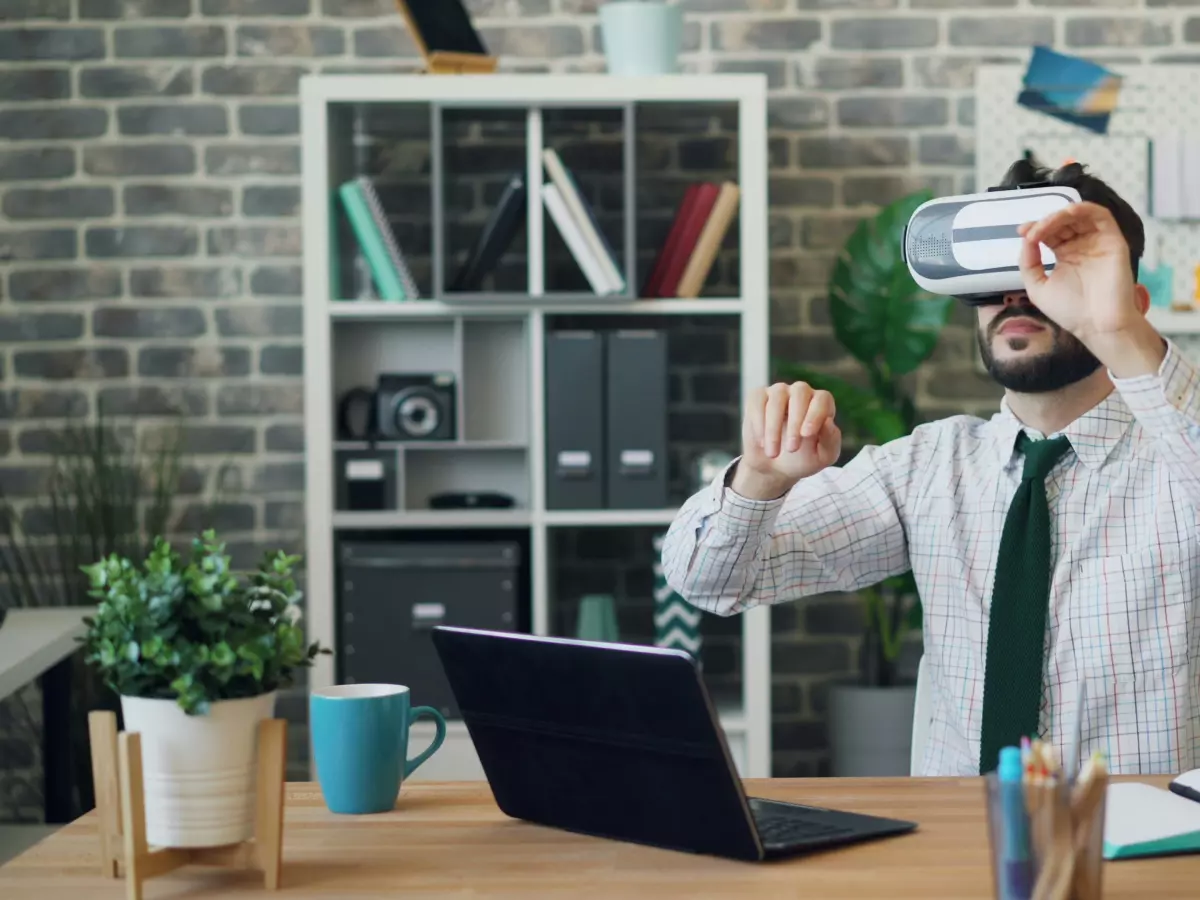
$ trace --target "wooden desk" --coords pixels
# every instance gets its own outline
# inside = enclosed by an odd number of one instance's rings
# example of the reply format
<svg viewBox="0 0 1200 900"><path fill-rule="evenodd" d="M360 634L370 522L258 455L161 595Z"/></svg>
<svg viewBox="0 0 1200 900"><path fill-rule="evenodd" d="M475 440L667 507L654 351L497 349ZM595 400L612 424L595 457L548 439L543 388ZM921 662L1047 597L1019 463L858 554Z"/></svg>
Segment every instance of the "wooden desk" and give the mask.
<svg viewBox="0 0 1200 900"><path fill-rule="evenodd" d="M563 897L602 900L723 898L727 900L848 898L890 900L986 900L992 896L981 783L975 779L892 779L748 780L750 794L917 820L921 827L914 834L785 861L754 864L691 855L572 835L507 819L497 809L485 783L419 783L406 786L394 812L375 816L339 817L326 811L316 785L291 784L287 796L281 897L410 900L444 898L503 898L511 900ZM7 900L84 897L88 900L119 900L123 883L101 878L94 815L89 813L0 869L0 896ZM1164 859L1105 863L1105 900L1195 898L1200 880L1200 855ZM147 884L146 900L209 897L270 899L249 874L188 868Z"/></svg>

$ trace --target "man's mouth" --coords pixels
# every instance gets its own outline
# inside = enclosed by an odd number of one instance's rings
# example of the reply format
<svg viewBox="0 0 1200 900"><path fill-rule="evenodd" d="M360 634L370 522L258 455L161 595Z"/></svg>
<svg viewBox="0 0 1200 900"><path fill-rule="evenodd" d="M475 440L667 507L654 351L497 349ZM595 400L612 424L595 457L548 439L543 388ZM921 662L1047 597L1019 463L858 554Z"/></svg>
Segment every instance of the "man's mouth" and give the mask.
<svg viewBox="0 0 1200 900"><path fill-rule="evenodd" d="M997 333L1001 335L1021 336L1033 334L1045 330L1043 326L1031 319L1022 317L1011 319L1005 322L998 328Z"/></svg>

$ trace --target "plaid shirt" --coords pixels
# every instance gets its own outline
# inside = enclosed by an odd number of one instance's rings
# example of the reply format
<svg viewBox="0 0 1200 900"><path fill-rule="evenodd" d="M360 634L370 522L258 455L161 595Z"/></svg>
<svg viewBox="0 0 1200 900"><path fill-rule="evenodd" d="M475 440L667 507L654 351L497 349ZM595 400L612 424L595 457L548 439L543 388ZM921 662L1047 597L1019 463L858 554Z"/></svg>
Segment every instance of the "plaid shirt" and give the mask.
<svg viewBox="0 0 1200 900"><path fill-rule="evenodd" d="M880 447L867 447L844 467L831 467L797 484L785 498L762 502L741 497L724 485L725 474L687 501L669 529L662 553L669 586L701 609L721 615L832 591L855 591L912 568L924 607L923 639L934 713L921 770L926 775L977 775L990 598L1002 527L1023 468L1014 446L1021 425L1004 402L991 420L961 415L920 426L910 435ZM1156 375L1113 380L1117 389L1063 431L1073 447L1045 480L1051 513L1053 571L1048 613L1041 734L1062 749L1068 744L1081 679L1086 679L1081 739L1083 756L1102 750L1115 773L1175 773L1200 766L1200 624L1196 616L1200 571L1200 374L1170 341L1166 358Z"/></svg>

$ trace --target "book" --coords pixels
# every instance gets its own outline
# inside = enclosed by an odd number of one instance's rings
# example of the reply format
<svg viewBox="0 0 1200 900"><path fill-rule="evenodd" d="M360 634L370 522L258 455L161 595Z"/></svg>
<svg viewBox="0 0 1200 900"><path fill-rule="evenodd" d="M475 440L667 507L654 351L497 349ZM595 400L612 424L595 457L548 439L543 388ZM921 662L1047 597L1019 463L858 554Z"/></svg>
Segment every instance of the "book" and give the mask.
<svg viewBox="0 0 1200 900"><path fill-rule="evenodd" d="M475 291L479 289L484 278L495 266L513 240L518 229L525 224L527 205L527 196L524 173L520 172L511 176L500 198L487 221L480 231L473 249L460 268L449 289L454 292Z"/></svg>
<svg viewBox="0 0 1200 900"><path fill-rule="evenodd" d="M1104 835L1104 858L1110 860L1180 853L1200 852L1200 802L1189 798L1175 789L1165 790L1136 781L1109 784L1106 800ZM1200 784L1194 773L1189 773L1194 791Z"/></svg>
<svg viewBox="0 0 1200 900"><path fill-rule="evenodd" d="M398 274L405 294L408 299L419 299L420 291L395 238L395 234L383 208L372 180L365 176L360 176L357 180L360 190L367 204L376 226L382 236L391 265Z"/></svg>
<svg viewBox="0 0 1200 900"><path fill-rule="evenodd" d="M688 186L677 209L675 217L640 292L640 296L646 298L656 297L669 261L695 201L701 183L693 183Z"/></svg>
<svg viewBox="0 0 1200 900"><path fill-rule="evenodd" d="M625 282L616 264L614 252L603 234L589 206L583 199L574 180L554 148L544 148L542 155L544 165L567 208L579 227L583 237L599 265L612 292L624 291Z"/></svg>
<svg viewBox="0 0 1200 900"><path fill-rule="evenodd" d="M368 263L380 300L403 300L407 297L398 271L393 267L385 237L376 224L368 203L357 181L348 181L339 186L338 193L358 243Z"/></svg>
<svg viewBox="0 0 1200 900"><path fill-rule="evenodd" d="M705 225L709 219L720 192L720 187L714 182L706 182L699 185L696 194L681 228L676 242L667 260L661 282L658 286L655 296L666 298L675 297L684 271L696 247Z"/></svg>
<svg viewBox="0 0 1200 900"><path fill-rule="evenodd" d="M577 222L571 214L557 186L552 183L542 184L541 191L544 204L569 249L595 292L601 295L612 293L614 288L606 278L584 237Z"/></svg>
<svg viewBox="0 0 1200 900"><path fill-rule="evenodd" d="M681 277L675 295L680 298L696 298L703 287L722 243L738 209L740 188L734 182L725 182L721 187L711 213L703 228Z"/></svg>

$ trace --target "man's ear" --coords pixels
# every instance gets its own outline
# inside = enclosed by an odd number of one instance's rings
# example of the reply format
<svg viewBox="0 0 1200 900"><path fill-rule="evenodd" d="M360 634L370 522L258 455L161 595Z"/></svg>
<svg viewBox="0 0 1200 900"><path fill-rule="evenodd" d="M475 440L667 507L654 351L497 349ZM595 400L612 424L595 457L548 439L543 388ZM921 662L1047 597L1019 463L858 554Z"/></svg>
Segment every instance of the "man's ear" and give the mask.
<svg viewBox="0 0 1200 900"><path fill-rule="evenodd" d="M1144 285L1135 282L1135 301L1139 310L1143 315L1147 314L1150 304L1150 297L1148 289Z"/></svg>

